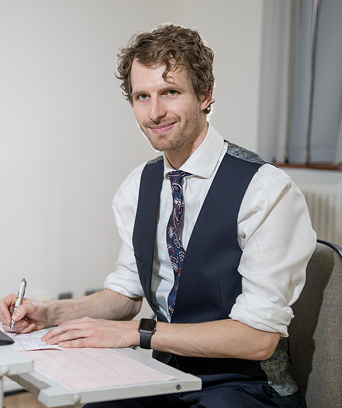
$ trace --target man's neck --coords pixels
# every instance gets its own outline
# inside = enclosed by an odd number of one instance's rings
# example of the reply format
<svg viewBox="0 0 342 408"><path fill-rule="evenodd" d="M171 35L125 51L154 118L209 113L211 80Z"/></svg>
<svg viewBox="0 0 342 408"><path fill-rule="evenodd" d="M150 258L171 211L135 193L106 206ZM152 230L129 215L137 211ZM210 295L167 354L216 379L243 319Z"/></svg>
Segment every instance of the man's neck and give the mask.
<svg viewBox="0 0 342 408"><path fill-rule="evenodd" d="M202 144L207 134L209 124L206 122L201 133L193 140L186 141L180 148L173 150L165 151L165 155L167 159L174 169L178 170L185 162L198 148Z"/></svg>

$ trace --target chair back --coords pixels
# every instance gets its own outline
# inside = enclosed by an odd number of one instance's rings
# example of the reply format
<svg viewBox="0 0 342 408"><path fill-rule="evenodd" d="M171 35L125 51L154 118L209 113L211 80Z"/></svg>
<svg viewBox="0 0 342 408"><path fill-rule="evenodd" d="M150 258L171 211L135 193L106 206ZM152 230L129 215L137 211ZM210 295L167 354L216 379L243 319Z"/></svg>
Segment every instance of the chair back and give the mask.
<svg viewBox="0 0 342 408"><path fill-rule="evenodd" d="M307 269L307 279L302 293L297 302L293 305L294 317L289 328L289 350L292 363L289 368L300 389L305 407L310 408L342 408L342 248L326 241L318 241L315 251L310 260Z"/></svg>

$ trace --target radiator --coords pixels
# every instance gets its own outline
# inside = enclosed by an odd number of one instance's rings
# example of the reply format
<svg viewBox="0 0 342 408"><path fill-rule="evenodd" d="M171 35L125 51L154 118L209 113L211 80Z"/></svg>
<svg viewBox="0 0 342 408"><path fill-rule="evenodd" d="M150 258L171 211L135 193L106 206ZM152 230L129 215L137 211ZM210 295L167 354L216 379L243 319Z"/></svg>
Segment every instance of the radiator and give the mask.
<svg viewBox="0 0 342 408"><path fill-rule="evenodd" d="M317 238L335 243L342 246L342 191L339 191L335 188L323 189L319 187L316 189L301 189L306 199L313 227L317 234Z"/></svg>
<svg viewBox="0 0 342 408"><path fill-rule="evenodd" d="M286 169L285 171L291 176L303 193L306 199L313 227L317 234L317 238L335 243L342 247L342 173L338 171L303 169Z"/></svg>

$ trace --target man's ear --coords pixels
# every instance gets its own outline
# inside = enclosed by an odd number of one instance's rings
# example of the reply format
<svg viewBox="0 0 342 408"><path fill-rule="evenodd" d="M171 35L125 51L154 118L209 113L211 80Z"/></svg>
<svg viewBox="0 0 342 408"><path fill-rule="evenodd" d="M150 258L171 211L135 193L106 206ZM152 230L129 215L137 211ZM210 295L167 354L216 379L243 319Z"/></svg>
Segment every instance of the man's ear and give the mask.
<svg viewBox="0 0 342 408"><path fill-rule="evenodd" d="M127 100L129 101L129 103L133 109L133 102L131 98Z"/></svg>
<svg viewBox="0 0 342 408"><path fill-rule="evenodd" d="M205 95L201 95L201 110L205 110L210 104L212 102L213 96L213 89L212 89Z"/></svg>

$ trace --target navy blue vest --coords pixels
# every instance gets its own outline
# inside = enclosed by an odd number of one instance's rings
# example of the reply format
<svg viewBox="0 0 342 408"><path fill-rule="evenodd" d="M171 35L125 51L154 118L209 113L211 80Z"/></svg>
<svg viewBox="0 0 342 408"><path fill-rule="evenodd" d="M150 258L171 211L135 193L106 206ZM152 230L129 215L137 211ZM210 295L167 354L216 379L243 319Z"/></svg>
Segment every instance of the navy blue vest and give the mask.
<svg viewBox="0 0 342 408"><path fill-rule="evenodd" d="M223 159L206 197L189 241L183 265L172 323L193 323L218 320L227 318L238 295L242 293L241 276L237 270L242 252L237 240L237 217L243 197L252 178L260 166L260 163L254 163L226 154ZM151 281L155 240L159 206L159 200L163 178L163 160L159 158L147 164L142 173L133 239L133 243L137 265L141 282L146 298L159 320L166 321L165 317L151 303ZM260 362L238 359L216 359L175 356L170 360L171 355L154 351L155 358L165 362L177 360L177 367L186 372L200 375L224 373L266 379L265 373L260 366Z"/></svg>

